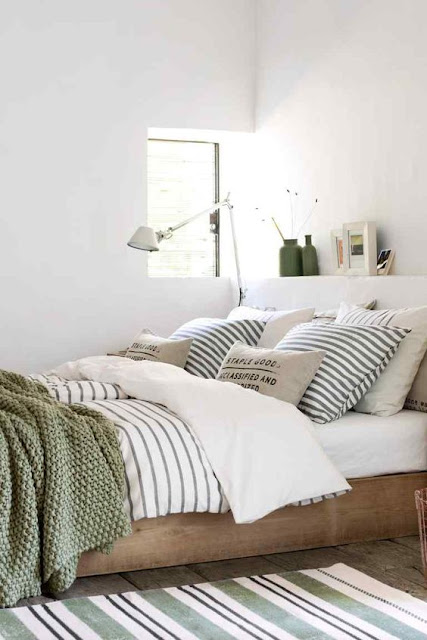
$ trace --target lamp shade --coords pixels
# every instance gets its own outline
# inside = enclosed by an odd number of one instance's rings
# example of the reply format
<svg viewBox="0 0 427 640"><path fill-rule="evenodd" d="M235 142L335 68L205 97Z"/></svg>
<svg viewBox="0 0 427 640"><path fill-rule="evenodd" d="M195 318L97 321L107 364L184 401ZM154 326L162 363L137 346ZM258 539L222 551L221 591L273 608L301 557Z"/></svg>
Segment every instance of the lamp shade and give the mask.
<svg viewBox="0 0 427 640"><path fill-rule="evenodd" d="M152 227L140 226L135 232L128 242L128 246L138 249L148 251L158 251L159 247L158 240L155 232Z"/></svg>

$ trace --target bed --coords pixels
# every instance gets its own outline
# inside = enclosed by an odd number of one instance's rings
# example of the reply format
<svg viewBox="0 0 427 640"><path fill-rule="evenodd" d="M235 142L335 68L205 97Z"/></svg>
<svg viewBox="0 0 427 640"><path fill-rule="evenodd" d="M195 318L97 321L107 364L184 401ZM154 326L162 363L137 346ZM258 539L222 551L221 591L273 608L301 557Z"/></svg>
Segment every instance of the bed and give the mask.
<svg viewBox="0 0 427 640"><path fill-rule="evenodd" d="M414 499L414 491L427 485L427 471L357 479L351 482L354 491L336 499L302 507L287 507L279 510L254 523L236 525L230 512L223 514L176 514L158 518L142 519L133 523L133 534L129 537L118 540L111 555L90 552L83 554L79 562L78 576L85 576L170 566L338 545L353 542L384 539L412 535L418 532Z"/></svg>
<svg viewBox="0 0 427 640"><path fill-rule="evenodd" d="M66 402L81 402L101 412L115 423L125 467L125 509L132 522L133 535L118 540L111 555L91 551L81 555L78 571L79 576L137 570L343 544L350 542L398 537L417 533L414 491L427 485L427 413L404 410L391 417L383 418L350 411L338 421L313 426L323 449L344 477L351 480L352 492L305 506L289 506L281 508L250 524L236 524L223 490L195 433L177 413L160 403L128 397L119 386L92 382L71 382L52 378L48 381L53 395Z"/></svg>
<svg viewBox="0 0 427 640"><path fill-rule="evenodd" d="M178 490L170 503L166 483L159 482L160 497L149 506L149 517L137 517L141 513L127 501L127 508L133 520L133 535L118 540L111 556L89 551L80 560L78 575L83 576L168 566L335 545L365 540L383 539L415 534L417 530L414 491L427 485L427 414L404 410L389 419L350 412L338 421L316 428L321 443L328 454L347 479L351 479L352 492L337 498L302 507L291 506L281 509L251 524L235 524L222 491L203 452L189 434L188 426L166 408L137 400L115 400L103 402L88 403L112 419L117 425L124 458L132 458L131 432L148 431L158 422L178 441L177 430L181 429L183 438L187 435L194 466L192 470L185 463L188 454L182 454L185 491ZM157 474L160 479L167 475L163 468L165 459L157 459ZM170 475L174 475L175 460L168 458ZM126 466L135 473L134 462ZM146 457L147 474L149 465Z"/></svg>

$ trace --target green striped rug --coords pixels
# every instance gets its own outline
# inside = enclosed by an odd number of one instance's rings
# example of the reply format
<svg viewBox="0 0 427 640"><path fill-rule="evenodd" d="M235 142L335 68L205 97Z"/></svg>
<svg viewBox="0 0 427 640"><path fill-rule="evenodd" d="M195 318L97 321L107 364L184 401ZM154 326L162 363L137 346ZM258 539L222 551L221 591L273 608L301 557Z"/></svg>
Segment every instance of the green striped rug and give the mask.
<svg viewBox="0 0 427 640"><path fill-rule="evenodd" d="M288 640L296 638L302 640L345 639L368 640L416 640L427 637L427 604L405 593L385 585L343 564L336 564L330 568L234 579L188 586L77 599L0 611L0 638L7 640L28 640L36 638L43 640L128 640L136 638L228 640L233 637L248 640Z"/></svg>

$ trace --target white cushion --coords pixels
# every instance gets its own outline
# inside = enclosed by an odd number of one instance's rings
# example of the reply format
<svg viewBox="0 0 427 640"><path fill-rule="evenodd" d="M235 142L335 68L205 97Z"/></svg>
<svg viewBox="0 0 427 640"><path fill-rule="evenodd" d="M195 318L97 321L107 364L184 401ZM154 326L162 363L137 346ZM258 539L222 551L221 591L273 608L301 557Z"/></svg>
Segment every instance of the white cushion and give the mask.
<svg viewBox="0 0 427 640"><path fill-rule="evenodd" d="M334 322L339 312L339 307L325 310L318 311L316 310L314 314L313 321L318 323L325 322L325 323ZM376 304L376 298L367 302L357 303L351 303L358 307L360 307L371 310L375 308Z"/></svg>
<svg viewBox="0 0 427 640"><path fill-rule="evenodd" d="M273 349L277 344L286 334L290 329L299 324L310 322L313 318L314 308L307 308L294 310L266 311L250 307L241 306L233 309L228 315L227 320L250 319L258 320L267 323L257 346L265 348L269 348Z"/></svg>
<svg viewBox="0 0 427 640"><path fill-rule="evenodd" d="M336 322L342 324L391 326L411 329L410 333L401 344L396 355L377 381L359 403L355 406L355 410L362 413L368 413L381 416L391 416L402 409L427 348L427 306L408 309L395 309L368 311L342 302Z"/></svg>

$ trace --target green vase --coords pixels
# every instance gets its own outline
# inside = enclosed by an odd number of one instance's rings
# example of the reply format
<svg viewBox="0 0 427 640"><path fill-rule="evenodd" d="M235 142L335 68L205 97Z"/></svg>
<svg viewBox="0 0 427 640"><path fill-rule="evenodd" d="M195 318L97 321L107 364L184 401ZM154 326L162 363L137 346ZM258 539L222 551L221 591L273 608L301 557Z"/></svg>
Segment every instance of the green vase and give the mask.
<svg viewBox="0 0 427 640"><path fill-rule="evenodd" d="M312 244L311 235L305 235L306 245L302 249L302 267L304 276L312 276L319 275L319 271L317 253L316 248Z"/></svg>
<svg viewBox="0 0 427 640"><path fill-rule="evenodd" d="M279 251L279 273L281 277L300 276L303 274L302 267L302 249L298 244L297 239L285 239L284 244Z"/></svg>

